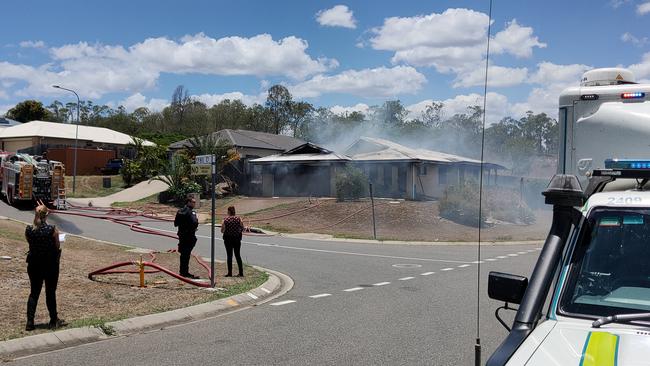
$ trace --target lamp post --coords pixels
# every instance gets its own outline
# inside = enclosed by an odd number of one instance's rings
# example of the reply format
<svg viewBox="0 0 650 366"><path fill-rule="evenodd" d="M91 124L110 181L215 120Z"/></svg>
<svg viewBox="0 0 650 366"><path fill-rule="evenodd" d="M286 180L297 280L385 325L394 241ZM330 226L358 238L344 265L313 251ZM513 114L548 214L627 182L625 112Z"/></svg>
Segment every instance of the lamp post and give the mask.
<svg viewBox="0 0 650 366"><path fill-rule="evenodd" d="M78 138L78 128L80 120L80 100L78 94L73 90L62 87L58 85L53 85L53 87L59 89L67 91L74 93L77 99L77 120L75 134L75 148L74 152L73 175L73 188L72 190L74 196L76 187L77 163Z"/></svg>

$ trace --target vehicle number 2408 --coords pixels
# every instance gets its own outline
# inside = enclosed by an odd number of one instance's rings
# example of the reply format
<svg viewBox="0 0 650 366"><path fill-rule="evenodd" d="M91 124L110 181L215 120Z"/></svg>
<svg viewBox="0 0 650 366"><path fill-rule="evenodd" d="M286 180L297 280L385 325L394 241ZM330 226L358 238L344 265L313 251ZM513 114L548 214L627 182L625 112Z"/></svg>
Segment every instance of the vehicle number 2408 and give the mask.
<svg viewBox="0 0 650 366"><path fill-rule="evenodd" d="M608 200L608 204L638 204L643 202L643 199L640 197L608 197L607 200Z"/></svg>

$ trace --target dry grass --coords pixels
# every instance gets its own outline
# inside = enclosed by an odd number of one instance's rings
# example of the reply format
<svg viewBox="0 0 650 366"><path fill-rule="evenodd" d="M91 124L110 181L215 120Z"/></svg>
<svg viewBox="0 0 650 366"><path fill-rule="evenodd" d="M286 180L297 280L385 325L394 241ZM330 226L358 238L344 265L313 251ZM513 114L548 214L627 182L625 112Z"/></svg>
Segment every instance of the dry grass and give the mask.
<svg viewBox="0 0 650 366"><path fill-rule="evenodd" d="M75 195L72 194L73 180L73 176L66 176L65 179L66 188L68 197L73 198L83 198L104 197L120 191L124 189L124 183L120 175L110 176L111 180L111 188L103 188L103 176L77 176L76 179Z"/></svg>
<svg viewBox="0 0 650 366"><path fill-rule="evenodd" d="M267 275L247 266L245 278L224 278L225 264L217 263L217 286L226 290L218 292L211 292L183 283L164 274L146 274L147 287L143 289L138 288L138 274L126 274L99 276L93 282L86 277L88 273L117 261L138 260L140 255L132 252L126 248L70 237L63 244L61 271L57 293L58 311L73 327L88 325L102 326L105 322L179 308L247 291L260 285L267 279ZM24 225L3 219L0 223L0 255L12 257L12 260L0 260L0 290L3 295L0 305L0 341L47 331L45 325L49 319L45 303L44 289L40 297L36 316L37 330L32 332L24 332L26 303L29 292L29 280L26 272L25 253L28 248L23 236ZM178 254L157 254L156 263L174 271L178 269ZM205 278L208 273L192 259L189 271ZM148 260L149 256L145 254L144 259Z"/></svg>
<svg viewBox="0 0 650 366"><path fill-rule="evenodd" d="M367 239L372 238L372 214L369 201L349 202L339 202L328 200L316 206L306 201L282 206L245 216L246 224L280 232L295 233L319 233L333 235L337 237ZM475 241L477 237L477 228L459 224L439 217L438 202L426 201L392 201L391 200L375 200L375 207L377 238L385 240L433 241ZM536 216L536 223L532 225L519 225L504 223L498 223L483 229L482 240L530 240L543 239L549 231L551 214L549 211L537 211ZM276 218L275 217L294 212L306 208L310 208L297 214Z"/></svg>

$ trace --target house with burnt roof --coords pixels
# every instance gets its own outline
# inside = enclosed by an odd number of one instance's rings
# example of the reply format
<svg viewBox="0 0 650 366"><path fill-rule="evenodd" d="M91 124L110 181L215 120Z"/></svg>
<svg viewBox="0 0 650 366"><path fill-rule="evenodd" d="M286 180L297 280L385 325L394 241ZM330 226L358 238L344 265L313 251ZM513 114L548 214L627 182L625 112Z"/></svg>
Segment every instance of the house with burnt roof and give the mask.
<svg viewBox="0 0 650 366"><path fill-rule="evenodd" d="M385 139L366 137L361 137L342 153L333 152L313 144L306 144L293 150L259 159L250 160L254 166L262 165L261 183L263 196L335 196L335 181L337 172L345 166L353 166L363 171L373 185L374 194L380 197L401 198L413 200L440 198L448 186L459 184L471 179L478 180L481 164L480 160L420 148L414 149ZM497 164L483 163L486 184L496 184L498 171L505 168Z"/></svg>
<svg viewBox="0 0 650 366"><path fill-rule="evenodd" d="M229 164L224 168L223 174L237 184L238 188L238 192L251 195L261 195L261 182L252 177L261 175L261 166L257 167L258 171L256 175L249 162L253 159L279 154L305 144L305 141L288 136L255 131L243 130L224 129L211 134L214 140L220 140L224 141L233 147L239 155L240 159ZM191 138L171 143L168 148L171 152L175 152L192 147Z"/></svg>

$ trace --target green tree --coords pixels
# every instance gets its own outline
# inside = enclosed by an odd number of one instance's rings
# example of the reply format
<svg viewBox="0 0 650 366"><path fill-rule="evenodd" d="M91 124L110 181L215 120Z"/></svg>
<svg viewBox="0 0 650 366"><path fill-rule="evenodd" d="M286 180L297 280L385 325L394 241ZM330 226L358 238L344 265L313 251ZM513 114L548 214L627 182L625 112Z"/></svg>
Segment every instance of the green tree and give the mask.
<svg viewBox="0 0 650 366"><path fill-rule="evenodd" d="M291 118L292 104L292 96L286 87L276 84L271 87L268 91L267 99L265 104L269 111L274 133L276 134L280 134L288 124Z"/></svg>
<svg viewBox="0 0 650 366"><path fill-rule="evenodd" d="M40 101L32 100L26 100L19 103L6 113L6 117L21 122L28 122L37 120L46 121L55 121L54 117L50 111L44 107Z"/></svg>

